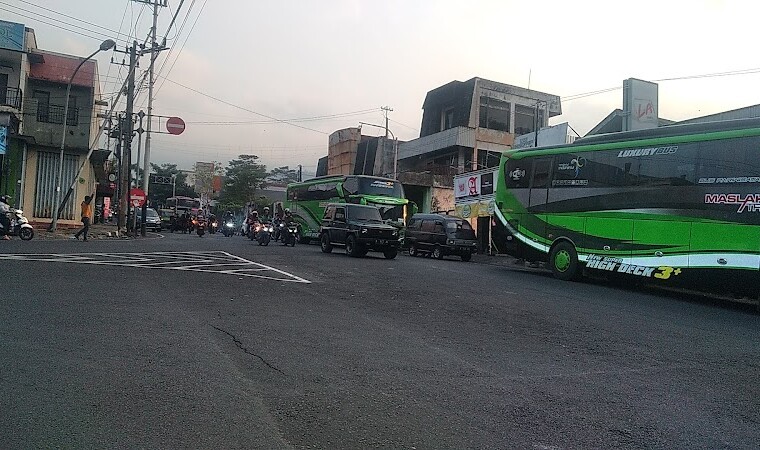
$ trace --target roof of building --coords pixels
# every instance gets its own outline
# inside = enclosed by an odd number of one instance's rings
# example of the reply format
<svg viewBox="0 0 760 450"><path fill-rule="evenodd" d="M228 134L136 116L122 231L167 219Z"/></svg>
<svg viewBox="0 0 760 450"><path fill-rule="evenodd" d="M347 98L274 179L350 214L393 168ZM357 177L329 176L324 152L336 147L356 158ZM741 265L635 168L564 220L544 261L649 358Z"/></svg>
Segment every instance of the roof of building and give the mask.
<svg viewBox="0 0 760 450"><path fill-rule="evenodd" d="M615 109L607 116L588 132L585 136L620 132L623 131L623 117L624 117L622 109ZM658 126L662 127L676 123L670 119L659 118Z"/></svg>
<svg viewBox="0 0 760 450"><path fill-rule="evenodd" d="M30 65L29 78L37 80L47 81L55 83L68 84L71 75L82 60L80 57L41 50L34 50L30 55ZM92 87L95 85L97 76L97 65L95 60L88 60L82 66L72 81L72 85L87 87Z"/></svg>
<svg viewBox="0 0 760 450"><path fill-rule="evenodd" d="M760 105L754 105L745 107L708 115L677 122L678 125L682 124L701 123L739 119L747 119L760 117Z"/></svg>

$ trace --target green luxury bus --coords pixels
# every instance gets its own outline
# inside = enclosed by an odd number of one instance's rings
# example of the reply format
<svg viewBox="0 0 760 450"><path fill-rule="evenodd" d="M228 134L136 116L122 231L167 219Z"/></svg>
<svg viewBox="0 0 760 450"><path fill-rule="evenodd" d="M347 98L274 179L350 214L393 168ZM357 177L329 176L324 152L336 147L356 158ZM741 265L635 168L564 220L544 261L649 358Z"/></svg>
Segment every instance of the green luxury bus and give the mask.
<svg viewBox="0 0 760 450"><path fill-rule="evenodd" d="M583 272L603 274L617 273L664 282L717 280L750 286L757 283L760 269L760 119L748 119L673 126L587 137L567 145L506 151L502 156L496 193L496 214L509 233L509 253L533 261L545 261L555 277L565 280L578 278Z"/></svg>
<svg viewBox="0 0 760 450"><path fill-rule="evenodd" d="M405 198L402 183L392 179L361 175L337 175L314 178L304 182L288 184L287 189L286 200L284 207L290 208L297 221L301 224L301 242L307 242L311 239L318 239L321 220L324 213L325 206L329 203L355 203L379 207L383 219L400 227L416 211L410 210L415 206Z"/></svg>

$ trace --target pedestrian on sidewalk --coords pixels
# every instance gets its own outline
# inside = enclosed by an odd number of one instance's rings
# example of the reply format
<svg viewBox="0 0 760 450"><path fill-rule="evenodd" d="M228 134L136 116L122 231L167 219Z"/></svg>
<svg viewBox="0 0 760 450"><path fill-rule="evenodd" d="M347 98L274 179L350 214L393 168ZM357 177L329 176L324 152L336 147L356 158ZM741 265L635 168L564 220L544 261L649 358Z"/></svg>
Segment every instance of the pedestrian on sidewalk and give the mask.
<svg viewBox="0 0 760 450"><path fill-rule="evenodd" d="M93 208L91 202L95 195L95 193L91 196L85 196L84 200L81 204L81 219L83 226L74 236L78 241L81 234L83 237L83 241L88 241L88 234L93 215Z"/></svg>

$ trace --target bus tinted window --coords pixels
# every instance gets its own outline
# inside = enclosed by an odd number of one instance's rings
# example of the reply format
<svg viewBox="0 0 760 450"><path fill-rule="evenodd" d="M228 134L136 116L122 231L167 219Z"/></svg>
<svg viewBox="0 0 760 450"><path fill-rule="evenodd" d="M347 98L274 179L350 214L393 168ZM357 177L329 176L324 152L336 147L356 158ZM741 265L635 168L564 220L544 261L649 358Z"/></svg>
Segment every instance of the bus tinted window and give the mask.
<svg viewBox="0 0 760 450"><path fill-rule="evenodd" d="M510 159L507 162L504 169L506 186L511 189L522 188L527 188L530 179L528 175L529 175L532 164L531 165L531 160L514 160Z"/></svg>
<svg viewBox="0 0 760 450"><path fill-rule="evenodd" d="M757 178L760 177L760 142L759 137L747 137L714 142L709 141L701 143L699 151L700 161L696 176L698 184L721 184L754 183L760 182Z"/></svg>
<svg viewBox="0 0 760 450"><path fill-rule="evenodd" d="M337 182L328 182L308 186L306 192L304 193L306 197L299 197L299 200L327 200L338 197Z"/></svg>

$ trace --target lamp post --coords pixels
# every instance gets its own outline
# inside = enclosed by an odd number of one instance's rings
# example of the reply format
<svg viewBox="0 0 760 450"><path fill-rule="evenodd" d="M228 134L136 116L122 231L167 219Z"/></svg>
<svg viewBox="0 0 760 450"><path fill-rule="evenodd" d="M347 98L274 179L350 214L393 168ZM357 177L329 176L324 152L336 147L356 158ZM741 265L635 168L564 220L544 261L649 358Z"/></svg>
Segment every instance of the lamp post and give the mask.
<svg viewBox="0 0 760 450"><path fill-rule="evenodd" d="M63 130L60 148L59 163L56 190L54 196L54 206L51 224L48 231L55 231L59 214L61 190L61 186L63 174L64 152L67 129L69 100L72 82L74 78L85 62L91 59L98 53L102 51L107 51L115 46L115 41L110 39L103 41L97 50L87 57L83 59L76 68L70 77L67 86L64 109L63 122Z"/></svg>

